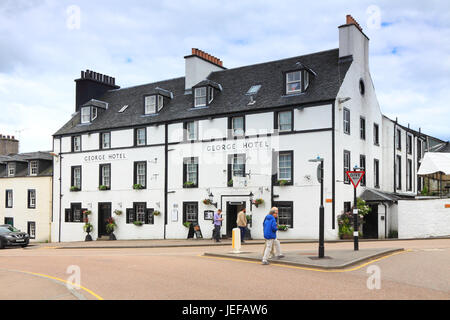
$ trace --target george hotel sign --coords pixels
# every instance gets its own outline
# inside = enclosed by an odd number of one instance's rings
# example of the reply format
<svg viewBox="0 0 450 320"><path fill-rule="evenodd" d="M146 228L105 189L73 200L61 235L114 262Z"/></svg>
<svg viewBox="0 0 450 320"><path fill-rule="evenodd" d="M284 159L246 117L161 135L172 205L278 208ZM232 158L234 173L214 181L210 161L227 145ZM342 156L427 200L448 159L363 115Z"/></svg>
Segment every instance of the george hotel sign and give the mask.
<svg viewBox="0 0 450 320"><path fill-rule="evenodd" d="M106 161L123 160L127 159L127 155L124 153L110 153L108 154L85 155L84 159L85 162L89 162Z"/></svg>
<svg viewBox="0 0 450 320"><path fill-rule="evenodd" d="M269 141L232 141L234 142L212 143L206 145L206 151L209 152L235 151L240 150L240 151L253 150L270 149L270 145Z"/></svg>

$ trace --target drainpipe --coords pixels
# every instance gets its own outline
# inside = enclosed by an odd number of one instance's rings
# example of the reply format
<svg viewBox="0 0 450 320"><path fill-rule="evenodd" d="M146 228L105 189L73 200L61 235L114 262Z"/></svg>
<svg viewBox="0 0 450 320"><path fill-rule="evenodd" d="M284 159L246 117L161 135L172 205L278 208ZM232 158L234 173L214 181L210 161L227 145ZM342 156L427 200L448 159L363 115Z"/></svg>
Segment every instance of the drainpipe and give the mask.
<svg viewBox="0 0 450 320"><path fill-rule="evenodd" d="M59 225L58 242L61 242L61 222L62 198L62 153L62 138L60 135L59 141L60 139L59 158L60 165L59 180Z"/></svg>
<svg viewBox="0 0 450 320"><path fill-rule="evenodd" d="M394 175L394 193L396 193L397 192L396 187L397 182L396 179L396 143L396 137L397 121L397 117L396 120L394 127L394 132L393 136L394 141L393 148L393 163L394 171L393 169Z"/></svg>
<svg viewBox="0 0 450 320"><path fill-rule="evenodd" d="M165 127L165 151L164 149L165 154L164 161L165 161L164 168L164 239L166 239L166 231L168 212L168 161L168 125L166 122Z"/></svg>
<svg viewBox="0 0 450 320"><path fill-rule="evenodd" d="M382 204L385 208L385 239L387 239L387 206L383 201Z"/></svg>

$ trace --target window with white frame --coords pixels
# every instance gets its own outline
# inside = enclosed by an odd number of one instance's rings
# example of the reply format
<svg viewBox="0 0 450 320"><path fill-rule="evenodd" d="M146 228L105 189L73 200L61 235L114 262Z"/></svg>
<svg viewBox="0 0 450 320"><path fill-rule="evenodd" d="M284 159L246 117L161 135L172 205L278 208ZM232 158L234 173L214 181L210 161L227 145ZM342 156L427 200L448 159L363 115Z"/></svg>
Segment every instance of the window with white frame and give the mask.
<svg viewBox="0 0 450 320"><path fill-rule="evenodd" d="M138 146L142 146L146 145L146 128L137 128L135 131L135 145Z"/></svg>
<svg viewBox="0 0 450 320"><path fill-rule="evenodd" d="M146 162L136 162L135 165L135 183L138 184L139 184L144 187L146 186Z"/></svg>
<svg viewBox="0 0 450 320"><path fill-rule="evenodd" d="M80 152L81 150L81 136L73 136L72 139L72 152Z"/></svg>
<svg viewBox="0 0 450 320"><path fill-rule="evenodd" d="M89 107L82 107L81 110L81 123L83 124L90 123L91 119L91 114L90 112L91 108Z"/></svg>
<svg viewBox="0 0 450 320"><path fill-rule="evenodd" d="M301 92L302 90L302 83L301 85L302 79L302 72L300 71L296 71L292 72L286 73L286 92L287 94Z"/></svg>
<svg viewBox="0 0 450 320"><path fill-rule="evenodd" d="M164 103L164 99L162 95L158 95L158 102L157 111L159 112L163 107Z"/></svg>
<svg viewBox="0 0 450 320"><path fill-rule="evenodd" d="M186 158L184 159L185 171L184 183L189 182L187 183L191 183L195 186L199 185L198 184L198 158L194 157L190 158Z"/></svg>
<svg viewBox="0 0 450 320"><path fill-rule="evenodd" d="M143 223L146 223L146 218L145 220L146 214L146 204L144 203L135 203L135 207L136 221L139 221Z"/></svg>
<svg viewBox="0 0 450 320"><path fill-rule="evenodd" d="M206 87L201 87L199 88L195 88L195 92L194 90L195 96L194 98L195 102L195 107L206 106L206 99L207 99L206 95L207 91L206 92Z"/></svg>
<svg viewBox="0 0 450 320"><path fill-rule="evenodd" d="M6 200L5 207L8 208L12 208L13 206L13 190L6 190Z"/></svg>
<svg viewBox="0 0 450 320"><path fill-rule="evenodd" d="M233 177L245 177L245 163L246 155L244 154L236 154L233 156L232 169L232 173Z"/></svg>
<svg viewBox="0 0 450 320"><path fill-rule="evenodd" d="M350 151L344 150L343 165L343 171L344 179L344 183L349 184L350 182L350 180L346 172L351 170L350 169L351 163L350 156L351 158Z"/></svg>
<svg viewBox="0 0 450 320"><path fill-rule="evenodd" d="M350 134L350 110L345 108L343 110L343 129L344 133L349 134Z"/></svg>
<svg viewBox="0 0 450 320"><path fill-rule="evenodd" d="M238 117L233 117L231 122L232 124L232 132L233 136L244 136L245 132L244 123L244 117L242 116Z"/></svg>
<svg viewBox="0 0 450 320"><path fill-rule="evenodd" d="M183 204L183 222L197 222L198 220L198 203L196 202L186 202L184 203Z"/></svg>
<svg viewBox="0 0 450 320"><path fill-rule="evenodd" d="M92 113L91 116L91 121L95 120L97 117L97 107L92 107L91 112Z"/></svg>
<svg viewBox="0 0 450 320"><path fill-rule="evenodd" d="M8 163L8 175L9 177L13 177L15 176L16 168L16 164L14 163Z"/></svg>
<svg viewBox="0 0 450 320"><path fill-rule="evenodd" d="M156 99L156 95L145 96L145 114L152 114L156 113L156 104L157 100Z"/></svg>
<svg viewBox="0 0 450 320"><path fill-rule="evenodd" d="M274 206L278 208L278 224L281 225L286 225L290 228L293 228L293 202L274 202Z"/></svg>
<svg viewBox="0 0 450 320"><path fill-rule="evenodd" d="M111 133L109 132L103 132L105 133L101 133L101 149L107 149L111 148Z"/></svg>
<svg viewBox="0 0 450 320"><path fill-rule="evenodd" d="M281 152L279 153L278 174L278 180L281 180L292 181L292 163L293 165L292 158L292 152Z"/></svg>
<svg viewBox="0 0 450 320"><path fill-rule="evenodd" d="M111 165L109 164L104 164L100 165L100 185L106 186L109 189L111 186Z"/></svg>
<svg viewBox="0 0 450 320"><path fill-rule="evenodd" d="M33 175L34 176L38 174L38 161L36 160L31 160L29 166L30 164L30 175Z"/></svg>
<svg viewBox="0 0 450 320"><path fill-rule="evenodd" d="M283 112L278 112L278 127L280 132L292 131L293 128L292 123L292 112L290 111L281 111Z"/></svg>
<svg viewBox="0 0 450 320"><path fill-rule="evenodd" d="M81 166L75 166L73 167L72 168L72 186L78 188L76 189L81 190Z"/></svg>
<svg viewBox="0 0 450 320"><path fill-rule="evenodd" d="M195 121L190 121L192 122L187 122L186 125L187 136L187 140L197 140L197 122Z"/></svg>
<svg viewBox="0 0 450 320"><path fill-rule="evenodd" d="M36 190L34 189L29 189L28 192L28 208L32 209L36 208Z"/></svg>

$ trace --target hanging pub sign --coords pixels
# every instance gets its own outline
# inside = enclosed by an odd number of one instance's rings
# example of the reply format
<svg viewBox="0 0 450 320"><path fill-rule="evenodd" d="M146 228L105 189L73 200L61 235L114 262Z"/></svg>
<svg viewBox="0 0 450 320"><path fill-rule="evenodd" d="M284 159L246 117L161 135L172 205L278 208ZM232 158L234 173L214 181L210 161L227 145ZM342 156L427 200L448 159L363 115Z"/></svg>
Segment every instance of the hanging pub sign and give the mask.
<svg viewBox="0 0 450 320"><path fill-rule="evenodd" d="M357 187L362 179L365 173L365 171L346 171L346 173L352 183L355 189Z"/></svg>

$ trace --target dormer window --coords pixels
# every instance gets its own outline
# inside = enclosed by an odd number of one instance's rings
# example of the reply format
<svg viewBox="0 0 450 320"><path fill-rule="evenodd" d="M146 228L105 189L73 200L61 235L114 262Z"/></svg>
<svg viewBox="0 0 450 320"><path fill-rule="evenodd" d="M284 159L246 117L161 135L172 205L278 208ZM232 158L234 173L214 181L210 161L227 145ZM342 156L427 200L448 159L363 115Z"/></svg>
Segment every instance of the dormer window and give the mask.
<svg viewBox="0 0 450 320"><path fill-rule="evenodd" d="M286 94L290 94L303 92L308 88L309 84L309 72L305 70L299 70L295 71L286 73Z"/></svg>
<svg viewBox="0 0 450 320"><path fill-rule="evenodd" d="M163 107L164 103L164 99L162 95L148 95L150 96L145 96L145 113L146 115L150 114L154 114L160 111Z"/></svg>
<svg viewBox="0 0 450 320"><path fill-rule="evenodd" d="M92 107L88 106L90 107L82 107L81 110L81 123L84 124L89 123L97 118L97 107Z"/></svg>
<svg viewBox="0 0 450 320"><path fill-rule="evenodd" d="M30 166L30 175L35 176L38 174L38 161L34 160L32 162L31 160L29 164Z"/></svg>
<svg viewBox="0 0 450 320"><path fill-rule="evenodd" d="M208 87L208 104L209 104L213 101L214 97L214 88L212 87Z"/></svg>
<svg viewBox="0 0 450 320"><path fill-rule="evenodd" d="M195 107L206 106L207 97L206 96L206 87L202 87L198 88L195 88L195 98L194 96L195 102Z"/></svg>
<svg viewBox="0 0 450 320"><path fill-rule="evenodd" d="M8 176L10 177L14 177L15 175L16 167L15 163L9 163L8 166Z"/></svg>

